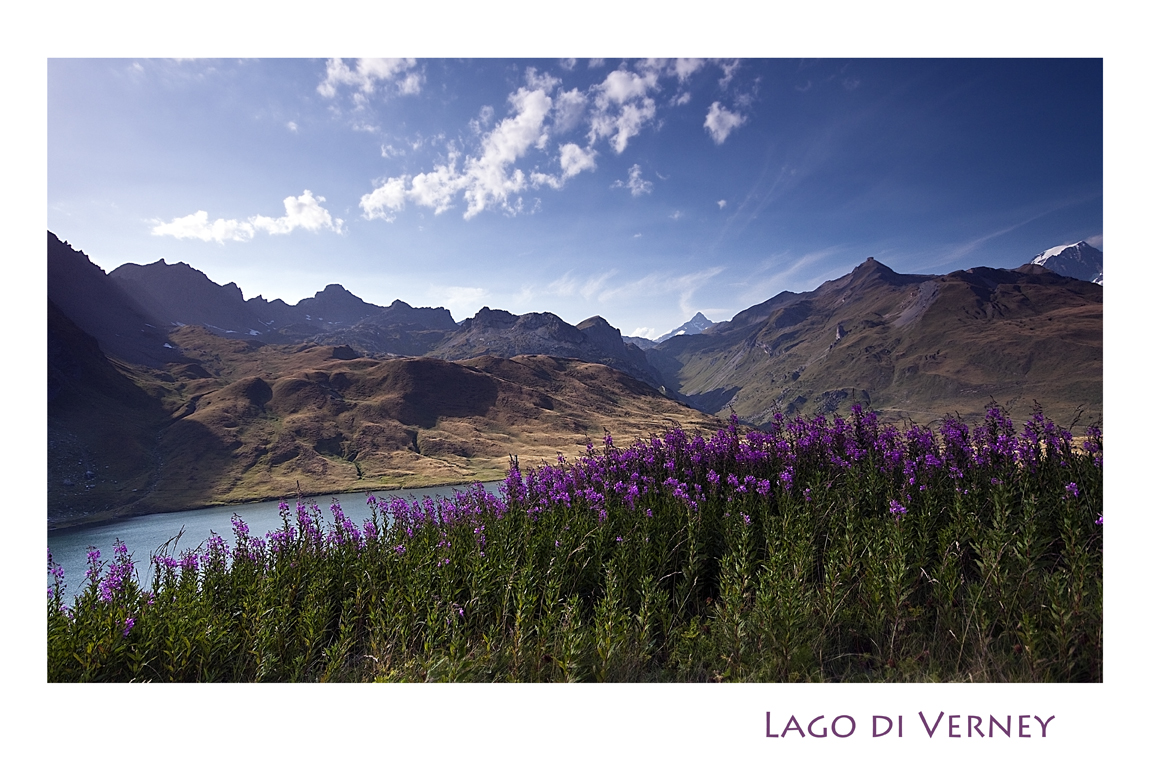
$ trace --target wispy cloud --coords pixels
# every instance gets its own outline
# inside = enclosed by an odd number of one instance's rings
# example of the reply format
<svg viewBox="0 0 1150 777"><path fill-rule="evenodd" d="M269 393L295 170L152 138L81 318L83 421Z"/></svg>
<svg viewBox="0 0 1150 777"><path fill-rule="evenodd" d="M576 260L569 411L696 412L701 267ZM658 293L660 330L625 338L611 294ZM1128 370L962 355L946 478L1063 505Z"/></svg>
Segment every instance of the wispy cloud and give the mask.
<svg viewBox="0 0 1150 777"><path fill-rule="evenodd" d="M630 300L634 299L671 296L675 298L682 314L687 317L695 312L694 295L706 286L709 281L723 271L724 267L716 266L685 274L676 274L669 272L655 272L617 286L611 287L599 293L596 299L601 302Z"/></svg>
<svg viewBox="0 0 1150 777"><path fill-rule="evenodd" d="M1011 232L1025 225L1070 206L1093 199L1096 195L1089 195L1045 204L1025 218L957 245L944 252L939 258L924 269L942 266L951 265L983 247L986 243Z"/></svg>
<svg viewBox="0 0 1150 777"><path fill-rule="evenodd" d="M642 179L640 165L634 164L629 168L627 181L617 180L611 185L611 188L626 188L630 190L632 196L638 196L642 194L649 194L653 189L653 185L651 181Z"/></svg>
<svg viewBox="0 0 1150 777"><path fill-rule="evenodd" d="M742 304L757 304L784 290L807 290L827 278L839 277L854 268L853 264L828 269L824 264L825 260L842 253L845 247L836 245L803 254L796 259L788 252L773 255L762 260L758 270L748 275L746 280L740 284L745 290L738 295Z"/></svg>
<svg viewBox="0 0 1150 777"><path fill-rule="evenodd" d="M612 269L605 272L586 278L580 278L570 271L566 273L560 278L550 283L545 289L548 294L561 297L570 297L577 296L587 300L599 300L607 286L607 282L618 273L617 269Z"/></svg>
<svg viewBox="0 0 1150 777"><path fill-rule="evenodd" d="M325 197L313 195L311 191L306 190L298 197L290 196L284 199L285 215L277 218L258 215L243 220L219 218L211 222L206 211L200 210L192 214L166 222L156 219L151 234L155 236L169 236L181 239L196 239L221 243L228 241L246 242L262 231L270 235L286 235L298 228L313 232L328 230L338 233L343 233L343 220L333 217L320 203L325 202Z"/></svg>

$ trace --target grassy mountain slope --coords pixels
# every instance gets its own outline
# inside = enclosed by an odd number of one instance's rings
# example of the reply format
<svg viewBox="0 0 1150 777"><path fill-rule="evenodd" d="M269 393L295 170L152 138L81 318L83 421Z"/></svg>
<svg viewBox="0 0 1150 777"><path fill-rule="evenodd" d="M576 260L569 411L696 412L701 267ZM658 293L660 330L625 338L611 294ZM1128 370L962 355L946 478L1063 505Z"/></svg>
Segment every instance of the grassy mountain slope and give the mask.
<svg viewBox="0 0 1150 777"><path fill-rule="evenodd" d="M269 344L218 337L199 327L183 327L169 335L188 361L162 370L136 369L137 391L152 402L153 412L143 417L133 405L109 406L100 415L72 417L69 425L87 435L95 424L142 426L139 439L155 441L134 459L136 471L104 486L116 496L100 511L80 507L52 481L57 518L60 523L294 495L297 481L306 494L416 486L499 478L506 473L509 455L516 455L524 465L554 460L558 452L572 459L589 440L598 443L607 430L622 444L678 424L687 429L715 429L719 421L666 398L646 384L602 365L535 355L504 359L489 355L457 363L428 358L363 359L346 346ZM97 445L92 455L104 461L119 455L114 438Z"/></svg>
<svg viewBox="0 0 1150 777"><path fill-rule="evenodd" d="M730 408L748 422L763 423L775 412L831 413L858 401L893 417L904 417L928 424L948 413L979 414L990 400L1027 410L1037 400L1060 423L1069 423L1081 407L1084 419L1102 420L1102 287L1060 276L1033 266L1014 271L979 268L937 276L901 275L870 259L848 276L825 283L813 292L785 294L747 310L706 334L673 338L655 349L661 356L660 367L666 374L670 358L679 364L675 388L689 397L695 406L714 413Z"/></svg>

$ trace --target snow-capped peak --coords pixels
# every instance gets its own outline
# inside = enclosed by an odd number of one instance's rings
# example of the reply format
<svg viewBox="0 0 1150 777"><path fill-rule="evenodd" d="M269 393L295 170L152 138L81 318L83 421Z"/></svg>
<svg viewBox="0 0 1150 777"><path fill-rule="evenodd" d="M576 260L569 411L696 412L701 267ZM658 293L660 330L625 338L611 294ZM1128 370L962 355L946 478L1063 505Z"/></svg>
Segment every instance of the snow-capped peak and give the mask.
<svg viewBox="0 0 1150 777"><path fill-rule="evenodd" d="M1053 247L1035 256L1030 263L1042 266L1060 275L1101 284L1103 275L1103 253L1083 241L1072 244Z"/></svg>

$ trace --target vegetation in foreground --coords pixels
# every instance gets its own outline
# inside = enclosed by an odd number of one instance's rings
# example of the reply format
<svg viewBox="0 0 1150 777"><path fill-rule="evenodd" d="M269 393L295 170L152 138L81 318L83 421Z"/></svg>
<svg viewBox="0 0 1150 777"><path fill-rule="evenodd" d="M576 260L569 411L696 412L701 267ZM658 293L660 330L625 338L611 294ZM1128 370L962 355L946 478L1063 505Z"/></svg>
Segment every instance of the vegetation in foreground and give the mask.
<svg viewBox="0 0 1150 777"><path fill-rule="evenodd" d="M316 503L281 504L283 528L256 538L236 515L232 545L216 535L198 549L157 552L151 584L138 580L129 550L121 544L108 564L93 550L86 581L73 606L65 606L63 574L49 562L47 646L49 681L1102 681L1102 438L1091 428L1081 446L1037 411L1020 433L997 406L974 428L951 417L937 430L883 425L856 406L850 418L777 418L771 433L731 426L705 439L676 429L620 450L610 440L578 459L523 472L514 463L497 496L476 487L439 501L368 500L374 517L359 527L333 501L328 519Z"/></svg>

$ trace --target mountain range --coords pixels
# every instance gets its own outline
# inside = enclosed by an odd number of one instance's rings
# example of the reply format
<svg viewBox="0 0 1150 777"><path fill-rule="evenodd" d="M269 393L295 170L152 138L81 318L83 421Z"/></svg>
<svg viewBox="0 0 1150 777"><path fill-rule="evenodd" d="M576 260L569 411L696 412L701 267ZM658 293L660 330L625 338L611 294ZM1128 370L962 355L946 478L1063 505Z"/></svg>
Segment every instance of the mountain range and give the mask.
<svg viewBox="0 0 1150 777"><path fill-rule="evenodd" d="M569 456L608 429L619 443L677 424L689 429L713 429L729 411L751 424L768 425L775 414L844 412L855 401L891 417L931 424L948 414L978 415L991 400L1027 414L1035 401L1064 425L1075 417L1102 422L1102 315L1101 252L1096 284L1052 271L1093 267L1093 249L1084 243L1052 249L1014 270L978 268L941 275L905 275L869 258L850 273L805 293L783 292L716 325L700 313L657 341L629 339L598 315L572 326L550 312L517 314L485 308L458 324L447 309L371 304L335 284L292 306L280 300L246 299L235 284L220 285L185 263L127 264L105 274L82 253L48 233L49 513L64 522L280 496L299 486L309 492L420 485L496 477L505 472L508 454L549 461L559 452Z"/></svg>

